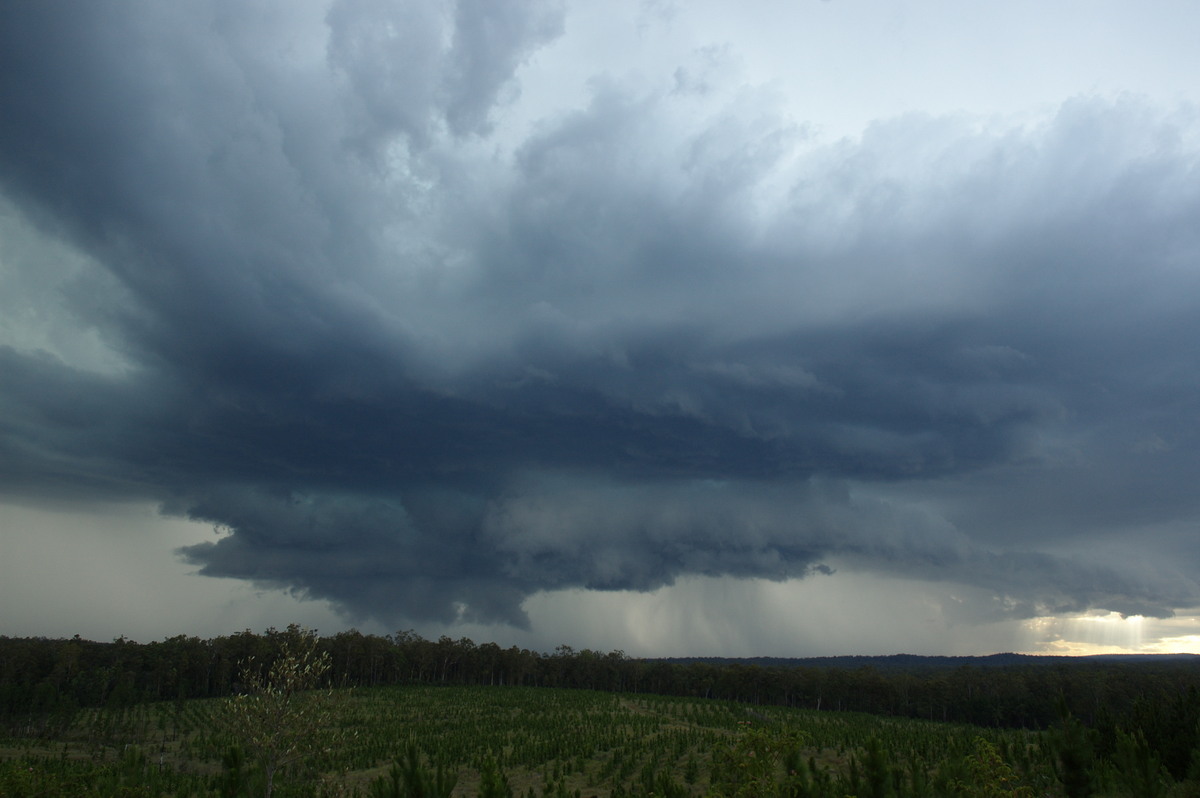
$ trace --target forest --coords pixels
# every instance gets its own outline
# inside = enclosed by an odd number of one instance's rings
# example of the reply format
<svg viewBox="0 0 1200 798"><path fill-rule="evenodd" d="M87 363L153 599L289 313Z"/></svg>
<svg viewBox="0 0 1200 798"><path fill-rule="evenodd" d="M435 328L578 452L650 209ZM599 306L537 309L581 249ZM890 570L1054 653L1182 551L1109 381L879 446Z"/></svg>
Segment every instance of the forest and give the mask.
<svg viewBox="0 0 1200 798"><path fill-rule="evenodd" d="M310 667L303 693L325 698L322 720L305 726L354 734L322 743L322 754L281 768L279 795L875 795L1200 795L1200 666L1194 658L1088 659L1018 658L987 664L919 658L817 662L666 661L559 646L552 654L446 637L431 642L410 631L382 637L350 631L322 638L293 626L208 639L180 636L153 643L0 637L0 795L262 795L266 768L253 756L254 724L237 733L227 710L283 681L288 667ZM749 780L733 776L752 759L765 770ZM539 743L528 738L547 723L559 729ZM457 718L462 729L437 728L437 719ZM48 779L36 788L20 781L30 773ZM490 722L479 716L488 706L504 706ZM103 791L103 777L124 791Z"/></svg>

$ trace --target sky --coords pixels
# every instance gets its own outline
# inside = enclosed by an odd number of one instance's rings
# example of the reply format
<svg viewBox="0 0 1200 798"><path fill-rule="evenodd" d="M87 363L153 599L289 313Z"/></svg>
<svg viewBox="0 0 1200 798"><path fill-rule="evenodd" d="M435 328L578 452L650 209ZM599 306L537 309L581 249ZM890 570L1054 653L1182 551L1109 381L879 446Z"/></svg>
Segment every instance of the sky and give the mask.
<svg viewBox="0 0 1200 798"><path fill-rule="evenodd" d="M1199 7L1181 0L1137 5L1111 0L987 4L929 1L348 0L37 3L0 3L0 635L151 639L287 626L459 636L550 651L559 644L644 656L1200 652L1200 90Z"/></svg>

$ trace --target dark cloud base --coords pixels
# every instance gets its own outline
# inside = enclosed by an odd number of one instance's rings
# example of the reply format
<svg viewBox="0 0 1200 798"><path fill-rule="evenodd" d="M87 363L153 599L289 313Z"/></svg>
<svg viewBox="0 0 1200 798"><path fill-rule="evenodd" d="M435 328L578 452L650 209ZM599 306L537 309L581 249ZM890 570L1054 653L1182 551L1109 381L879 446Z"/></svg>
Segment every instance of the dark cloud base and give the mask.
<svg viewBox="0 0 1200 798"><path fill-rule="evenodd" d="M128 368L85 372L48 353L0 347L0 480L10 494L154 498L168 513L213 523L222 536L181 551L202 573L292 589L361 617L525 624L524 599L553 589L652 590L689 575L800 579L833 558L867 570L988 587L1002 613L1018 617L1100 608L1155 616L1200 603L1194 558L1151 537L1162 524L1196 525L1196 360L1200 195L1192 118L1129 101L1070 100L1043 127L982 132L953 121L908 117L877 124L856 141L810 149L804 128L769 106L756 128L719 120L680 132L670 121L679 92L599 80L578 111L550 115L508 155L479 155L519 88L518 70L563 30L563 9L554 3L382 3L338 1L320 18L225 4L6 4L0 23L0 187L35 225L88 253L107 273L90 291L63 291L71 325L100 331ZM759 215L745 211L796 152L790 190ZM1144 540L1139 559L1085 552L1077 542L1098 534L1125 544ZM899 163L904 142L950 141L913 150L916 164Z"/></svg>

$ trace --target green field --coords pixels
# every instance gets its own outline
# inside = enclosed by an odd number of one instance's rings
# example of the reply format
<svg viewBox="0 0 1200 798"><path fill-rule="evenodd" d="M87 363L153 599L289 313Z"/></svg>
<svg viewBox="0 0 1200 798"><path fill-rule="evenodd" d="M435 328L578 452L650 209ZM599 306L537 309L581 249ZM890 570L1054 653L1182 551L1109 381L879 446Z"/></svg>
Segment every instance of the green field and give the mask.
<svg viewBox="0 0 1200 798"><path fill-rule="evenodd" d="M412 746L420 753L422 769L431 775L439 762L455 780L454 795L475 795L481 792L481 773L491 767L517 796L746 795L981 795L1062 793L1045 733L1000 730L854 714L753 706L708 700L542 688L407 686L347 689L315 694L327 702L328 722L305 732L315 752L279 778L274 795L390 795L389 770ZM34 737L11 736L2 741L0 795L19 795L262 795L262 777L251 758L239 764L235 751L240 744L224 721L228 698L141 704L123 709L82 709L56 730Z"/></svg>

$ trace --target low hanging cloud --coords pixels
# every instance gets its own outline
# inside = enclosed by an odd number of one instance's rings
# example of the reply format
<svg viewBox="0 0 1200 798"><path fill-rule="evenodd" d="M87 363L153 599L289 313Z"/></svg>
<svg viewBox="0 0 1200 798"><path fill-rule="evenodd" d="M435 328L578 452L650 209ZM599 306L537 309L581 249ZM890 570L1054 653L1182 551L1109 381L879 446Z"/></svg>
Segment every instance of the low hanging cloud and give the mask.
<svg viewBox="0 0 1200 798"><path fill-rule="evenodd" d="M993 590L999 611L1017 617L1094 608L1157 615L1200 603L1195 556L1157 529L1195 528L1199 373L1189 343L1200 338L1198 116L1136 99L1073 98L1035 124L910 115L877 122L857 138L820 143L769 94L749 86L680 92L678 74L657 84L600 77L571 109L543 108L529 130L503 123L521 96L521 70L565 31L559 3L343 2L286 9L232 4L8 4L0 17L0 188L25 225L78 251L44 320L57 335L0 347L0 474L9 494L156 499L168 513L213 523L222 535L181 552L201 573L294 590L362 618L525 623L524 599L549 589L651 590L693 575L796 579L831 570L828 563L916 579L958 581ZM88 370L51 343L70 334L99 336L117 365ZM1139 561L1095 550L1095 538L1141 545ZM5 277L39 266L6 253Z"/></svg>

